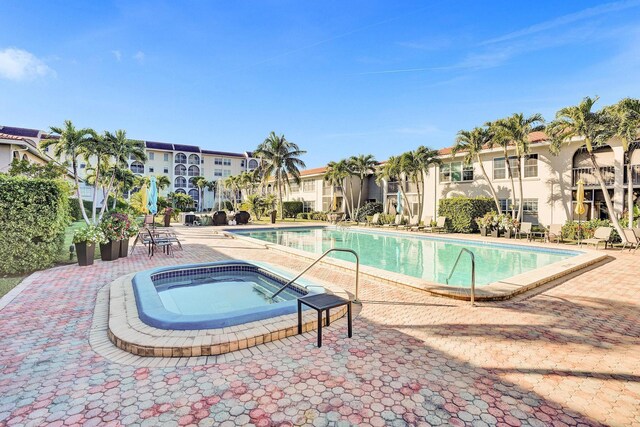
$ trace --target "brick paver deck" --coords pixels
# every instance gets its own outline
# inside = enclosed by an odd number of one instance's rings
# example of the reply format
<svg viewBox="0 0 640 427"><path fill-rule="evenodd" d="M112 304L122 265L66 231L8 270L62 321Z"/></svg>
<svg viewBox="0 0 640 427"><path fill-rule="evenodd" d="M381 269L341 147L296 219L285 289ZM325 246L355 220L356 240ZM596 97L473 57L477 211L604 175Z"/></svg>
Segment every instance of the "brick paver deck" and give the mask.
<svg viewBox="0 0 640 427"><path fill-rule="evenodd" d="M306 262L236 240L215 238L209 228L182 229L185 250L170 258L160 254L150 259L142 252L123 260L86 267L67 266L36 273L25 280L26 288L0 312L0 425L279 425L465 425L640 425L640 258L611 250L612 261L537 293L501 303L484 303L473 309L467 303L429 296L423 292L365 281L361 282L362 311L354 322L354 338L345 338L343 319L325 333L322 349L315 348L315 334L307 334L290 346L269 344L216 359L216 363L194 366L198 361L186 358L182 367L138 367L115 363L94 351L88 341L98 290L121 275L159 265L210 261L231 257L267 261L298 271ZM320 265L311 275L352 288L352 276Z"/></svg>

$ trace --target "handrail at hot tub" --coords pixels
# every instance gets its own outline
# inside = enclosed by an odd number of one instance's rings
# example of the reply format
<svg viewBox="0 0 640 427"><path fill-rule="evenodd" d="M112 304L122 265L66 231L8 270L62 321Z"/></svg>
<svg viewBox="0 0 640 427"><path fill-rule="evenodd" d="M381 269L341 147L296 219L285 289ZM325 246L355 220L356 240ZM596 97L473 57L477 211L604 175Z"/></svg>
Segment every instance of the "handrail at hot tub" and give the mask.
<svg viewBox="0 0 640 427"><path fill-rule="evenodd" d="M354 255L356 259L355 282L355 297L354 302L359 302L358 296L359 282L359 256L354 250L341 248L332 248L326 251L293 279L288 282L272 295L271 298L274 298L308 271L327 255L332 252L345 252L350 253Z"/></svg>

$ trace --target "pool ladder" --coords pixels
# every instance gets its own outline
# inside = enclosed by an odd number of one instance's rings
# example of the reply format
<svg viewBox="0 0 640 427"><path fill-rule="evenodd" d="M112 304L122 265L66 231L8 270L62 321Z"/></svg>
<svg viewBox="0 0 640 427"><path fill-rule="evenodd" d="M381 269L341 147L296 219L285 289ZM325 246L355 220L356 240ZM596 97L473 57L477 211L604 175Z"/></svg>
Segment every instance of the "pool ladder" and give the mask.
<svg viewBox="0 0 640 427"><path fill-rule="evenodd" d="M471 293L470 297L471 305L474 306L475 304L475 258L473 252L465 248L462 248L457 257L453 267L449 275L446 280L446 284L449 284L449 280L450 280L454 272L463 253L469 253L471 260Z"/></svg>
<svg viewBox="0 0 640 427"><path fill-rule="evenodd" d="M307 272L321 260L331 252L345 252L353 254L356 260L355 281L355 297L354 302L359 302L358 296L359 284L359 256L354 250L341 248L331 248L323 253L322 255L315 260L306 268L295 277L284 285L270 297L272 299L274 298L303 275Z"/></svg>

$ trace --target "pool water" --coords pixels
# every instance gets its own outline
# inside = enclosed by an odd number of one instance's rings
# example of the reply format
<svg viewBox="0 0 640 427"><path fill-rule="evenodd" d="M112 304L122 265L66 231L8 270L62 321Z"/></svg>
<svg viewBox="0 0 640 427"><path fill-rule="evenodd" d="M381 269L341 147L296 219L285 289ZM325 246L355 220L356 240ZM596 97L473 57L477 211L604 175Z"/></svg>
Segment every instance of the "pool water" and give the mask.
<svg viewBox="0 0 640 427"><path fill-rule="evenodd" d="M411 276L437 283L446 284L446 279L449 274L461 249L466 248L474 253L476 265L476 286L482 286L555 263L580 254L580 252L489 243L421 235L410 236L374 230L368 231L341 229L331 227L310 227L302 228L248 230L236 232L237 234L313 253L320 254L331 248L345 248L354 250L359 254L361 264ZM469 256L463 255L454 274L449 281L450 285L470 287L471 262ZM328 256L349 261L354 261L352 254L332 253Z"/></svg>
<svg viewBox="0 0 640 427"><path fill-rule="evenodd" d="M248 308L258 307L290 300L297 299L297 295L287 289L272 300L271 296L280 288L282 284L266 276L252 272L243 271L228 275L220 275L213 277L202 277L180 281L170 280L166 284L156 283L158 294L164 306L168 311L179 314L194 315L213 313L221 314Z"/></svg>

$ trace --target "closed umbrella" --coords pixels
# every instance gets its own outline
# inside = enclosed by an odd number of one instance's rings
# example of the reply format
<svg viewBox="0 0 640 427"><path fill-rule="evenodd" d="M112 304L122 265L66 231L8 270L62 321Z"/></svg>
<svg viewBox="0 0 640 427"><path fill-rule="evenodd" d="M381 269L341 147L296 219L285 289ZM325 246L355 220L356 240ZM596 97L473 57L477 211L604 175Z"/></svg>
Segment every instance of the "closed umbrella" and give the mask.
<svg viewBox="0 0 640 427"><path fill-rule="evenodd" d="M157 212L157 206L158 194L157 190L156 177L152 176L150 179L150 184L149 189L147 195L147 200L148 198L147 205L148 211L153 215L154 219L154 225L155 223L155 215Z"/></svg>
<svg viewBox="0 0 640 427"><path fill-rule="evenodd" d="M397 195L397 209L396 207L397 214L402 214L403 207L402 206L403 201L402 198L402 194L400 190L398 190Z"/></svg>
<svg viewBox="0 0 640 427"><path fill-rule="evenodd" d="M574 212L578 215L579 222L578 235L579 243L581 240L581 220L582 216L586 213L586 208L584 202L585 197L584 190L584 183L582 179L580 179L577 184L576 205Z"/></svg>
<svg viewBox="0 0 640 427"><path fill-rule="evenodd" d="M140 191L141 195L141 207L144 214L148 213L148 208L147 206L148 202L147 185L145 184L141 187Z"/></svg>

